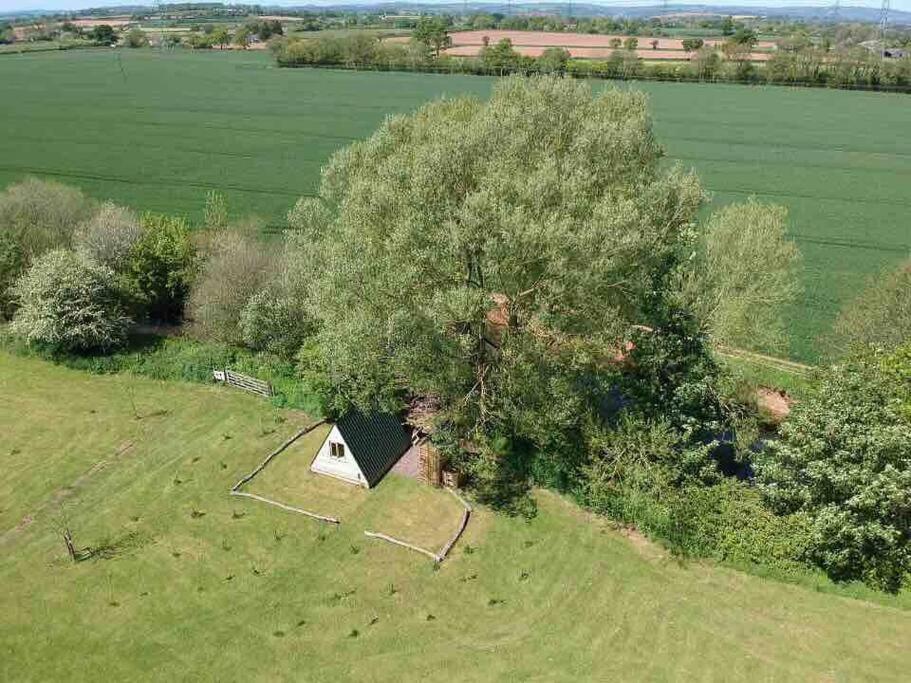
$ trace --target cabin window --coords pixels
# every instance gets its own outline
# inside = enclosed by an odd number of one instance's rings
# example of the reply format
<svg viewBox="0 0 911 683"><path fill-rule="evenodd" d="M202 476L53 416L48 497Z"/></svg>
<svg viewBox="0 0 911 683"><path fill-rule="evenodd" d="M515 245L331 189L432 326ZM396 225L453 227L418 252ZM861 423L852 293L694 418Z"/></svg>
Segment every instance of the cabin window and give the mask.
<svg viewBox="0 0 911 683"><path fill-rule="evenodd" d="M330 442L330 456L334 458L341 459L345 457L345 448L343 443Z"/></svg>

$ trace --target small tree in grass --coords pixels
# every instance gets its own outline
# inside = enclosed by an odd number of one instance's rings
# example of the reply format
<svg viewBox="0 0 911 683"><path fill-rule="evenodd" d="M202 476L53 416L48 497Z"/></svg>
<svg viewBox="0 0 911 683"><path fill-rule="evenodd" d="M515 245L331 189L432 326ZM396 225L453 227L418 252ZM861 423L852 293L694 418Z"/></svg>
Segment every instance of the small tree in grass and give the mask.
<svg viewBox="0 0 911 683"><path fill-rule="evenodd" d="M69 250L59 249L47 253L38 259L13 287L13 294L18 306L11 330L31 343L41 343L65 351L108 350L124 343L130 320L125 314L113 271Z"/></svg>

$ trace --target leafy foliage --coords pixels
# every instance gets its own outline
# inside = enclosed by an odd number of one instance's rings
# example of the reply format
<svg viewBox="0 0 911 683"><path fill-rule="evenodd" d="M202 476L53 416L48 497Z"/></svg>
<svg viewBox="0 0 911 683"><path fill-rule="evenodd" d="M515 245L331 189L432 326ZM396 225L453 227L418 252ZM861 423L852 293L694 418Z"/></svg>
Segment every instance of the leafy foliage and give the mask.
<svg viewBox="0 0 911 683"><path fill-rule="evenodd" d="M187 223L180 218L151 214L146 214L141 219L142 235L131 251L128 273L149 317L154 320L171 322L179 320L183 314L184 303L189 291L196 264L196 252L191 240Z"/></svg>
<svg viewBox="0 0 911 683"><path fill-rule="evenodd" d="M18 306L11 330L31 343L40 343L66 351L105 350L118 346L125 341L129 320L124 313L120 293L116 287L113 271L69 250L57 249L42 255L15 284L12 291Z"/></svg>
<svg viewBox="0 0 911 683"><path fill-rule="evenodd" d="M79 224L74 235L74 243L77 249L98 263L106 266L117 272L122 272L127 268L132 251L142 234L138 217L130 209L118 206L110 202L104 202L89 219Z"/></svg>
<svg viewBox="0 0 911 683"><path fill-rule="evenodd" d="M9 318L12 314L14 307L12 296L9 290L16 278L25 266L25 260L19 243L10 235L4 232L0 232L0 320Z"/></svg>
<svg viewBox="0 0 911 683"><path fill-rule="evenodd" d="M786 237L786 209L780 206L761 203L752 198L745 203L728 205L713 214L701 239L695 268L689 271L690 279L687 284L694 308L705 323L714 341L720 344L768 351L782 349L786 339L782 313L784 307L794 302L799 292L796 267L800 255L795 243Z"/></svg>
<svg viewBox="0 0 911 683"><path fill-rule="evenodd" d="M438 422L456 456L467 441L474 456L463 463L479 485L517 478L568 487L584 462L583 433L606 418L604 410L617 390L643 414L668 413L689 467L699 478L717 467L709 455L726 416L714 390L716 371L697 326L679 306L681 297L673 290L699 237L695 217L704 195L695 177L675 169L663 170L642 95L615 91L592 97L588 87L568 80L539 78L501 82L488 104L465 98L432 103L413 116L392 118L372 137L337 154L325 171L319 200L301 200L292 217L301 237L296 257L301 271L313 274L309 308L318 318L317 346L302 356L302 368L328 376L333 406L342 411L350 402L397 407L405 394L436 397L442 407ZM635 339L627 368L621 349Z"/></svg>
<svg viewBox="0 0 911 683"><path fill-rule="evenodd" d="M59 183L29 178L21 182L10 185L0 195L0 232L17 242L27 262L53 248L70 246L75 226L89 217L93 209L92 204L79 190Z"/></svg>
<svg viewBox="0 0 911 683"><path fill-rule="evenodd" d="M869 283L866 289L854 300L847 305L836 321L833 348L844 354L855 347L867 344L889 349L893 349L911 339L911 259L908 259L895 270L884 274Z"/></svg>
<svg viewBox="0 0 911 683"><path fill-rule="evenodd" d="M314 331L313 321L302 307L299 299L279 286L271 285L253 295L242 310L239 324L244 344L256 351L263 351L284 358L293 358Z"/></svg>
<svg viewBox="0 0 911 683"><path fill-rule="evenodd" d="M187 316L191 322L193 334L203 339L238 345L242 343L241 314L254 292L258 291L269 276L271 268L275 265L274 253L258 238L244 235L234 231L222 230L213 236L211 245L194 282L187 304Z"/></svg>
<svg viewBox="0 0 911 683"><path fill-rule="evenodd" d="M414 40L423 44L432 51L435 56L439 56L441 51L452 44L451 38L447 32L447 25L446 20L442 17L430 17L428 16L419 18L412 35Z"/></svg>
<svg viewBox="0 0 911 683"><path fill-rule="evenodd" d="M800 512L807 515L811 524L810 557L837 580L863 579L866 583L892 591L898 590L911 570L911 410L911 367L907 349L890 357L874 350L832 367L823 374L817 393L797 406L782 427L780 438L758 457L757 465L764 492L774 509L784 513Z"/></svg>

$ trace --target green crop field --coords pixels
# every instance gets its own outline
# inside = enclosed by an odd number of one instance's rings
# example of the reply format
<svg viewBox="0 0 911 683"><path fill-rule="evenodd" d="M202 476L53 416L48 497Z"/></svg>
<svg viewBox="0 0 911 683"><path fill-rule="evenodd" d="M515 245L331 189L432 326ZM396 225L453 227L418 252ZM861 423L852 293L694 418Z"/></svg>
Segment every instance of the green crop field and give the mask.
<svg viewBox="0 0 911 683"><path fill-rule="evenodd" d="M465 93L485 96L493 81L482 77L273 68L270 56L260 53L208 53L92 50L60 54L8 55L0 59L3 105L0 109L0 186L34 173L79 185L94 196L112 199L142 209L200 214L204 193L213 188L227 193L234 213L256 212L277 227L297 197L315 192L320 167L334 150L369 134L388 113L410 111L432 97ZM791 356L811 362L818 357L817 336L826 333L840 304L857 291L868 276L908 255L911 243L911 99L906 95L727 85L646 83L620 87L640 87L651 93L656 129L671 159L696 168L717 204L754 195L789 206L792 232L804 253L804 296L791 313Z"/></svg>
<svg viewBox="0 0 911 683"><path fill-rule="evenodd" d="M911 661L911 614L908 593L867 602L756 577L710 564L677 561L641 538L629 538L553 494L538 492L539 514L529 522L478 510L452 556L437 569L419 554L364 537L364 528L438 540L449 533L438 528L459 510L448 495L392 474L370 493L307 474L311 452L286 451L253 482L252 489L338 514L343 523L335 528L252 500L229 497L228 488L308 418L225 388L160 382L127 376L96 376L0 352L0 587L0 680L201 680L412 681L441 676L452 681L589 680L906 680ZM67 522L77 545L101 550L95 558L70 562L58 529Z"/></svg>

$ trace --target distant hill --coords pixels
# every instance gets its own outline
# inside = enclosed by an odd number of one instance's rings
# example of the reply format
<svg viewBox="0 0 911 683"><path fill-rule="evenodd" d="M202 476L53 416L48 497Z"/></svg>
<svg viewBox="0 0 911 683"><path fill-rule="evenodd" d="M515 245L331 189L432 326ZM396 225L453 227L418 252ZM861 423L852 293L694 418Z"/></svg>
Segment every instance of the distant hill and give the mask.
<svg viewBox="0 0 911 683"><path fill-rule="evenodd" d="M658 16L665 14L710 15L718 16L743 15L815 20L832 20L831 5L798 5L779 7L771 6L709 5L660 4L639 6L622 6L572 2L572 15L581 17L618 16L636 18ZM510 14L567 14L570 2L544 2L455 2L433 3L411 2L358 2L335 4L302 5L293 7L273 8L268 10L319 10L334 9L356 11L372 11L394 13L445 13L459 14L465 11ZM841 5L837 19L842 22L878 22L880 18L880 8ZM911 12L892 9L889 15L891 25L911 25Z"/></svg>
<svg viewBox="0 0 911 683"><path fill-rule="evenodd" d="M256 5L260 12L267 14L294 11L368 11L397 14L420 13L447 13L458 14L465 11L510 14L566 14L570 6L569 0L562 2L466 2L423 3L419 2L366 2L304 4L289 6ZM575 2L571 4L573 15L581 17L618 16L638 18L668 14L721 16L742 15L825 21L833 20L831 5L816 6L800 5L778 7L770 6L710 5L661 4L640 6L617 6ZM879 22L880 9L872 7L840 6L838 18L840 22ZM131 4L103 8L105 13L118 14L151 13L159 9L152 5ZM911 12L894 9L889 12L890 24L911 26ZM62 12L35 10L18 12L10 10L0 16L13 17L58 14ZM193 3L193 7L220 6L220 3ZM238 9L244 5L229 5Z"/></svg>

